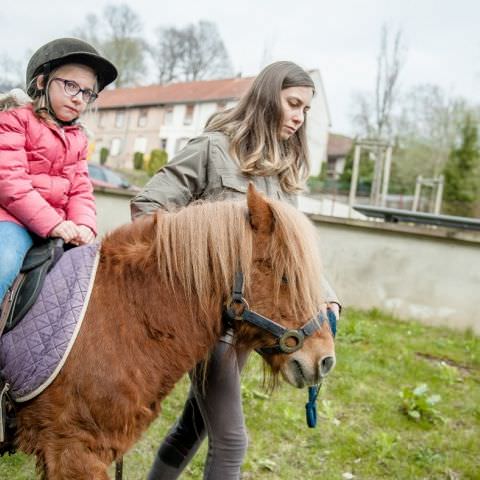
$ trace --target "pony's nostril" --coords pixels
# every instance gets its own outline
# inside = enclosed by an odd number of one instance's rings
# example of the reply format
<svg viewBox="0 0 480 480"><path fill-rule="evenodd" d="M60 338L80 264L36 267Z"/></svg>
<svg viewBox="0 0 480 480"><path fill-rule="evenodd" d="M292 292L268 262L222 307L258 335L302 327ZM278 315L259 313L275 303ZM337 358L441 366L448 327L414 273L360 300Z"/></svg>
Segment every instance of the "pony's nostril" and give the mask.
<svg viewBox="0 0 480 480"><path fill-rule="evenodd" d="M321 359L320 364L320 372L322 376L326 376L333 368L335 364L335 357L333 356L326 356Z"/></svg>

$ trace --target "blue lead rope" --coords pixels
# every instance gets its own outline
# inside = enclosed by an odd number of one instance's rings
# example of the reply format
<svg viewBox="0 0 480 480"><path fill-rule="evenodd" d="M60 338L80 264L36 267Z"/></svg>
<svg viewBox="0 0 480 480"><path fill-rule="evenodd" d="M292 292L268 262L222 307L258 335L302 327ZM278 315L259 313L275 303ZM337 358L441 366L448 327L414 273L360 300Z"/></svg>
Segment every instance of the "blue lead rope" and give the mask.
<svg viewBox="0 0 480 480"><path fill-rule="evenodd" d="M320 391L321 383L319 384L308 388L308 401L305 406L306 410L306 419L308 427L313 428L317 425L317 407L316 403L319 392ZM331 310L327 310L327 315L331 330L334 337L336 336L336 319L335 315Z"/></svg>
<svg viewBox="0 0 480 480"><path fill-rule="evenodd" d="M320 390L321 384L317 384L319 385L308 387L308 401L305 406L306 410L306 419L308 427L313 428L317 425L317 414L316 401Z"/></svg>

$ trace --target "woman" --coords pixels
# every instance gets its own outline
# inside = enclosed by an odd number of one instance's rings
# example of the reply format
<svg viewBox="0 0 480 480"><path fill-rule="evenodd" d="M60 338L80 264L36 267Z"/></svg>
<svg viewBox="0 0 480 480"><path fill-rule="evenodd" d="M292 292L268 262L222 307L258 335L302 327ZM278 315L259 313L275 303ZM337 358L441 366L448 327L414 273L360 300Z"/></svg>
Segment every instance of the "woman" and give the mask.
<svg viewBox="0 0 480 480"><path fill-rule="evenodd" d="M152 212L159 208L167 209L185 205L197 199L210 198L241 198L246 194L248 183L252 182L268 196L295 204L296 194L302 190L309 173L305 119L315 92L314 84L308 73L294 63L282 61L267 66L256 78L251 87L235 107L215 114L207 123L204 134L191 140L173 159L152 178L141 193L134 198L131 205L133 217ZM194 454L207 433L209 446L203 479L212 480L235 480L240 478L240 470L247 445L247 438L241 402L240 375L248 354L224 355L232 342L231 334L227 333L217 345L208 364L205 385L198 375L193 375L190 393L182 414L161 445L148 478L152 480L177 479ZM338 316L339 304L328 283L324 282L328 305Z"/></svg>

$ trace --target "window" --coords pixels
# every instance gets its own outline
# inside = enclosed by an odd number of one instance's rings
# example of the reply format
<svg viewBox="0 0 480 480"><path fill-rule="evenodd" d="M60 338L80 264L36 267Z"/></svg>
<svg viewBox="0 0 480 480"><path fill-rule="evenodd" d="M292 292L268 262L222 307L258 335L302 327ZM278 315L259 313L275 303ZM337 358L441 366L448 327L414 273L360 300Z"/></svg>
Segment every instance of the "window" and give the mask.
<svg viewBox="0 0 480 480"><path fill-rule="evenodd" d="M117 128L121 128L124 126L125 118L125 112L123 111L118 111L116 112L115 121L115 127Z"/></svg>
<svg viewBox="0 0 480 480"><path fill-rule="evenodd" d="M179 138L176 140L175 149L175 153L176 153L182 149L185 146L189 139L187 138L181 137L183 138Z"/></svg>
<svg viewBox="0 0 480 480"><path fill-rule="evenodd" d="M189 104L187 105L186 106L184 120L184 125L191 125L193 120L193 116L195 104Z"/></svg>
<svg viewBox="0 0 480 480"><path fill-rule="evenodd" d="M166 138L161 138L160 141L160 149L165 150L167 149L168 139Z"/></svg>
<svg viewBox="0 0 480 480"><path fill-rule="evenodd" d="M142 128L147 126L148 113L148 109L141 109L139 112L139 114L137 124L138 127Z"/></svg>
<svg viewBox="0 0 480 480"><path fill-rule="evenodd" d="M113 138L111 142L110 153L111 156L116 156L120 154L121 153L122 145L122 139L120 138Z"/></svg>
<svg viewBox="0 0 480 480"><path fill-rule="evenodd" d="M164 116L164 125L172 125L173 121L173 107L171 106L167 107L165 107Z"/></svg>
<svg viewBox="0 0 480 480"><path fill-rule="evenodd" d="M134 152L138 152L145 153L146 151L147 143L147 139L144 137L137 137L134 142Z"/></svg>

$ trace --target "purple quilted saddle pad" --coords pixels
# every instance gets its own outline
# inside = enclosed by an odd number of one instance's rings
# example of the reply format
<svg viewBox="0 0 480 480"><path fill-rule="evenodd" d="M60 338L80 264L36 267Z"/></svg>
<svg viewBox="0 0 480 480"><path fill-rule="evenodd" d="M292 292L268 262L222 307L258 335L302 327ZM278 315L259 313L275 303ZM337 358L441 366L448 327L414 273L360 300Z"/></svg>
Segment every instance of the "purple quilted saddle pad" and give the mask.
<svg viewBox="0 0 480 480"><path fill-rule="evenodd" d="M74 248L65 252L47 276L39 297L21 322L13 329L0 338L0 374L10 385L10 393L13 399L20 402L29 400L39 394L53 381L63 365L75 341L85 313L98 262L97 244L93 244Z"/></svg>

